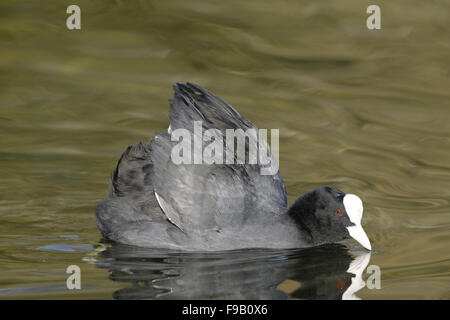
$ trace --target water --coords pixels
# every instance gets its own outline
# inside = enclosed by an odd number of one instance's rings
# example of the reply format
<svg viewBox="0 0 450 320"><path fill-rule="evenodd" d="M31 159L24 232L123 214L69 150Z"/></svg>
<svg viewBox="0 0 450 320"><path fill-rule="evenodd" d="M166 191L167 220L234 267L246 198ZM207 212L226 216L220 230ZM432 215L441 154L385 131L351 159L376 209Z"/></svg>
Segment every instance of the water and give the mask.
<svg viewBox="0 0 450 320"><path fill-rule="evenodd" d="M82 10L82 31L68 31L65 27L65 4L55 1L18 3L7 0L0 3L0 299L8 298L311 298L341 298L351 285L352 274L346 272L354 260L364 267L358 247L347 251L337 247L273 252L262 250L210 254L191 254L100 244L100 235L95 225L94 206L107 195L110 174L124 148L168 128L168 101L173 83L190 81L206 87L225 99L260 128L280 128L280 167L291 203L301 192L326 184L360 196L365 205L363 224L374 249L367 264L381 267L381 289L360 288L354 295L363 299L449 299L450 172L449 13L449 1L410 1L382 2L382 30L369 32L365 26L366 1L287 1L252 4L239 1L211 1L158 3L143 1L77 1ZM82 271L82 290L66 290L66 266L78 264ZM364 271L360 276L366 281L370 274Z"/></svg>

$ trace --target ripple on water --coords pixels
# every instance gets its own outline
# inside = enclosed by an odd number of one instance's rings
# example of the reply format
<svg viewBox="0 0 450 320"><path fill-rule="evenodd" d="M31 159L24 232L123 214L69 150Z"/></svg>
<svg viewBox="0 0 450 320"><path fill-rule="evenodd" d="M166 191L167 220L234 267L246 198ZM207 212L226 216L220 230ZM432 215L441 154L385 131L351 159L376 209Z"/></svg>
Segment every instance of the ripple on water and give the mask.
<svg viewBox="0 0 450 320"><path fill-rule="evenodd" d="M49 244L51 245L46 245L38 247L39 250L47 250L65 252L75 252L90 251L94 251L95 249L92 245L88 244Z"/></svg>

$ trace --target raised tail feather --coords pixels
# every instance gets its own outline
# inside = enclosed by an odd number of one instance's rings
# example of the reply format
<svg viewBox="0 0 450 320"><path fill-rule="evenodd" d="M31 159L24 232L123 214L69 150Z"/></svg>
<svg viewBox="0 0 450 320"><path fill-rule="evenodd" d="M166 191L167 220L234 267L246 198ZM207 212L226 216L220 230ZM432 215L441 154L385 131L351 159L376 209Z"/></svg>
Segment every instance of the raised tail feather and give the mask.
<svg viewBox="0 0 450 320"><path fill-rule="evenodd" d="M209 91L201 87L191 83L182 84L178 82L174 87L174 98L170 100L171 104L170 111L170 126L172 130L180 128L190 129L193 125L193 121L202 121L205 128L212 128L221 130L242 128L240 129L254 128L253 123L243 117L231 106L220 98Z"/></svg>

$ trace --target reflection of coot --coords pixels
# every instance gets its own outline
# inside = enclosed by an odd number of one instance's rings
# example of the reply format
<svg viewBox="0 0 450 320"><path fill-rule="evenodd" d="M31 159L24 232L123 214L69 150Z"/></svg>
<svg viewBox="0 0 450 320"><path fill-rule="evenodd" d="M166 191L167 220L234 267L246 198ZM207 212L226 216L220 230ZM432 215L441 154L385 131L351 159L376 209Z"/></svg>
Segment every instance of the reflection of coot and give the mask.
<svg viewBox="0 0 450 320"><path fill-rule="evenodd" d="M370 258L370 253L350 252L342 245L332 245L306 249L286 250L270 250L254 249L209 253L191 253L118 245L114 245L99 254L96 265L111 271L110 280L131 283L129 287L116 291L112 296L117 299L143 299L147 298L160 299L284 299L288 298L311 299L331 299L354 298L353 293L362 288L363 283L360 277ZM349 268L352 273L348 273Z"/></svg>

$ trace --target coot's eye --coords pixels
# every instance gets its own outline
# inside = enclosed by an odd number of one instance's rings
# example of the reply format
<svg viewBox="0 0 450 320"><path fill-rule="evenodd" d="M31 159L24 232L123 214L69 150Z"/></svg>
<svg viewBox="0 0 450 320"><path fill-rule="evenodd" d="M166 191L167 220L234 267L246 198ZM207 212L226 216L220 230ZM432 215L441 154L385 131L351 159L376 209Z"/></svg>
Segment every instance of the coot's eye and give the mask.
<svg viewBox="0 0 450 320"><path fill-rule="evenodd" d="M338 210L336 210L336 215L342 215L342 211Z"/></svg>

